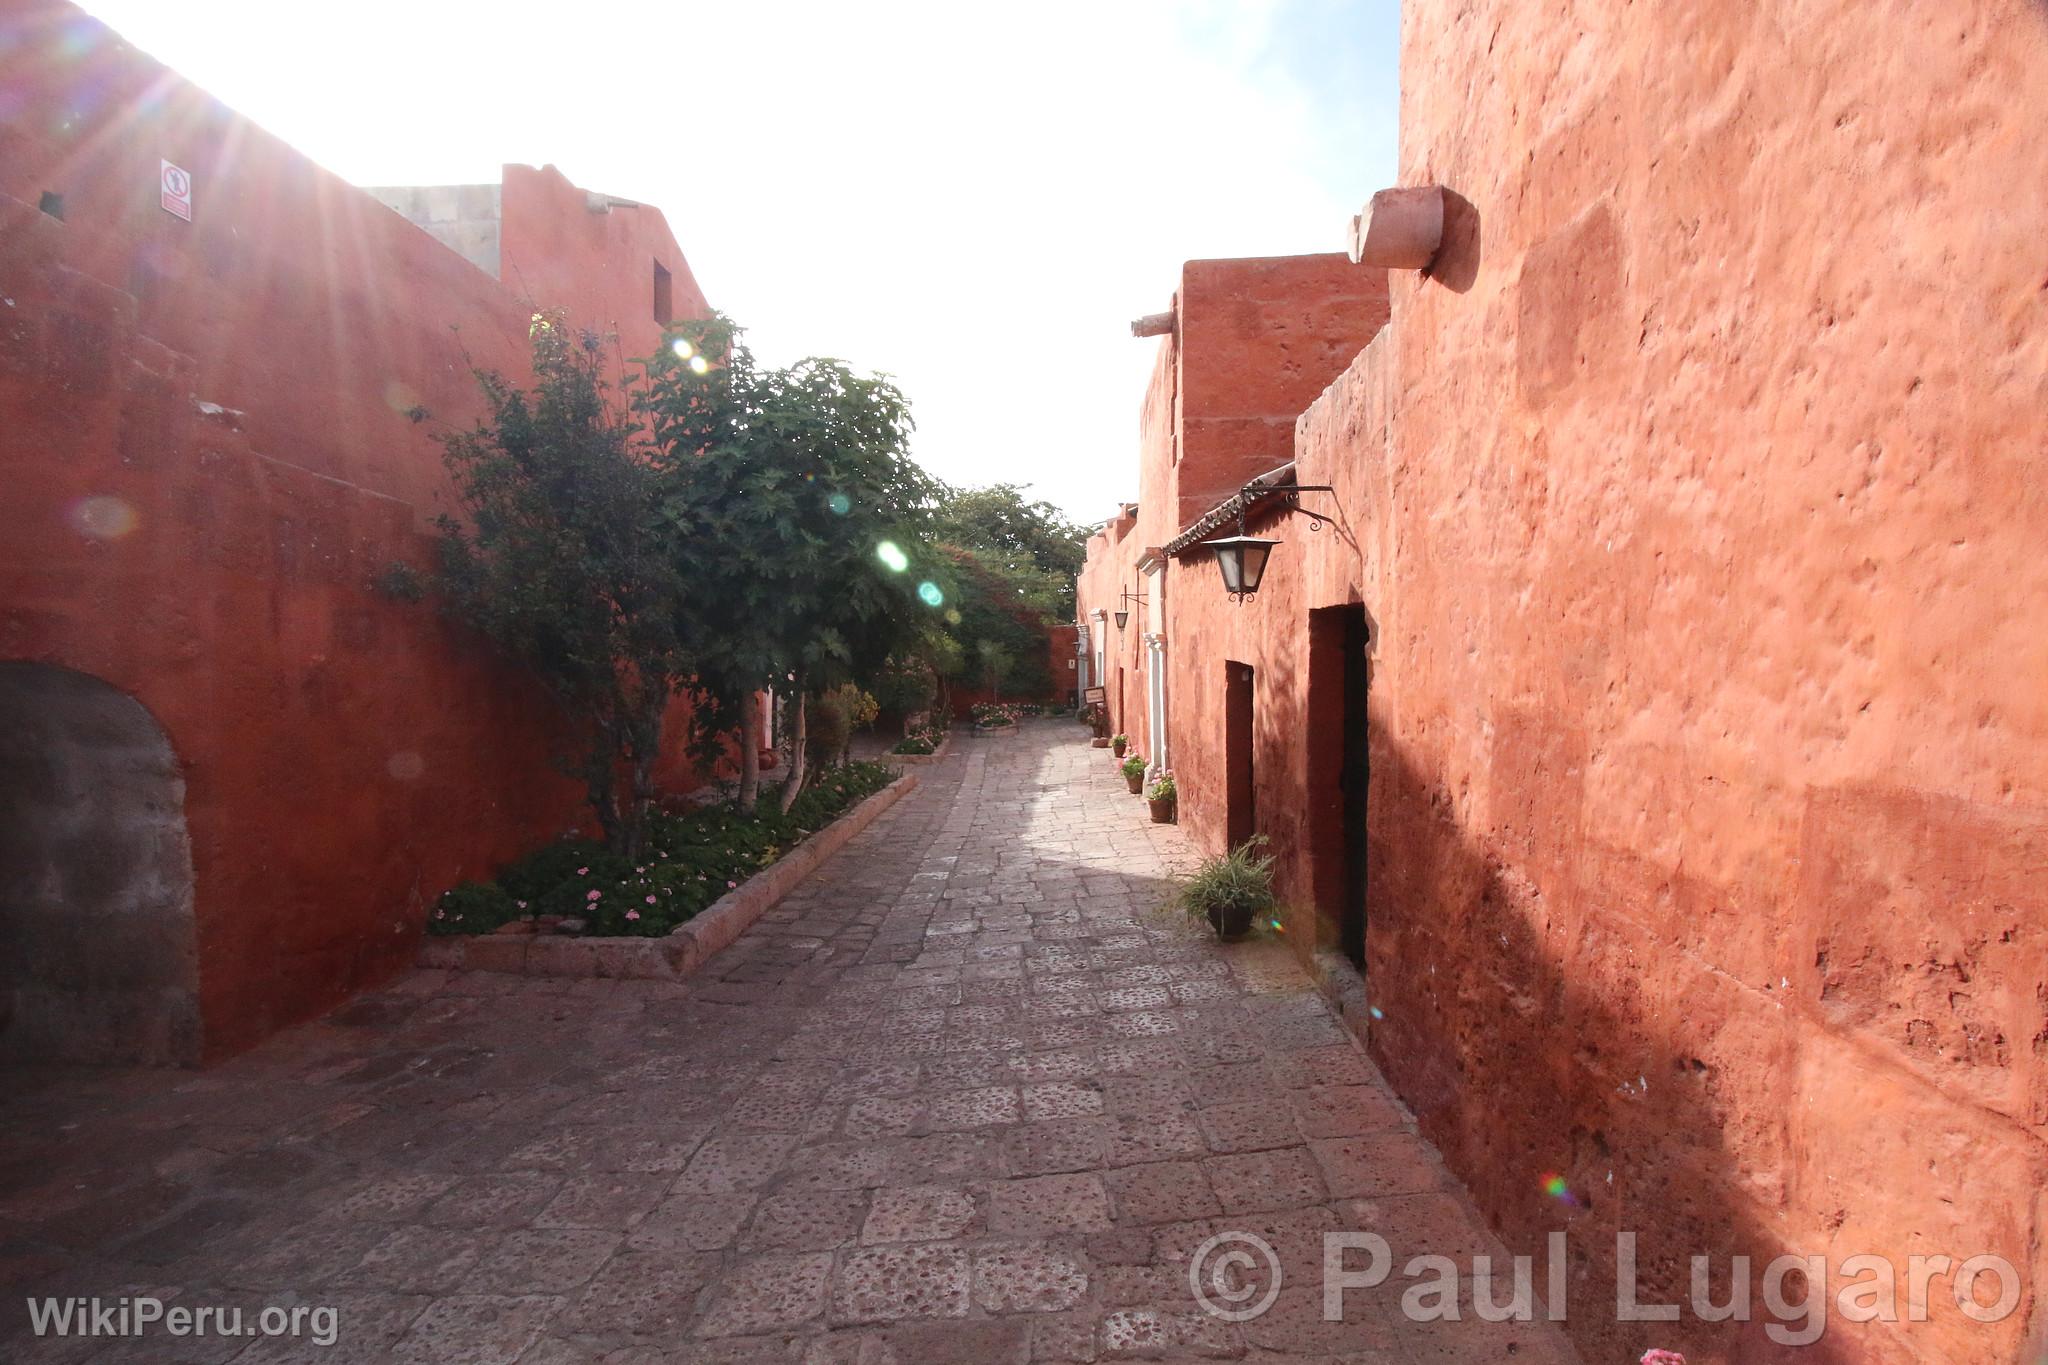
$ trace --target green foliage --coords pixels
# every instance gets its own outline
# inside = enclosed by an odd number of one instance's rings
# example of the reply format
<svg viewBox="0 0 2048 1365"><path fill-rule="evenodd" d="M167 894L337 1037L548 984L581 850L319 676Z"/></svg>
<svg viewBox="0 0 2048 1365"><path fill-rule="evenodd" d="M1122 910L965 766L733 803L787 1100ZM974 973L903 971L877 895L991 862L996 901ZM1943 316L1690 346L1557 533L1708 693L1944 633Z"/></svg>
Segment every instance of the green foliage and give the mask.
<svg viewBox="0 0 2048 1365"><path fill-rule="evenodd" d="M1005 484L975 489L943 489L934 513L934 533L954 565L956 586L946 617L948 634L959 644L959 656L938 669L947 679L979 685L992 693L1045 698L1055 691L1055 679L1046 664L1045 628L1072 617L1074 580L1085 558L1086 533L1044 501L1026 502L1019 486Z"/></svg>
<svg viewBox="0 0 2048 1365"><path fill-rule="evenodd" d="M945 737L945 729L937 727L927 727L908 734L894 746L891 752L895 754L921 756L935 753Z"/></svg>
<svg viewBox="0 0 2048 1365"><path fill-rule="evenodd" d="M1111 741L1112 745L1128 745L1128 735L1121 733L1117 733L1111 737Z"/></svg>
<svg viewBox="0 0 2048 1365"><path fill-rule="evenodd" d="M376 578L376 588L386 596L398 601L417 603L425 599L428 591L427 579L417 570L403 562L393 560Z"/></svg>
<svg viewBox="0 0 2048 1365"><path fill-rule="evenodd" d="M810 687L873 679L893 660L913 653L933 611L919 598L919 583L948 577L926 539L935 487L906 454L911 424L907 401L893 383L880 376L859 376L836 360L810 358L782 370L759 367L729 320L719 315L672 328L671 343L647 362L647 384L636 405L647 418L659 453L661 513L672 530L689 592L682 606L683 633L698 644L699 678L711 701L703 714L712 731L725 730L752 692L797 678L799 696ZM899 573L882 555L886 543L910 563Z"/></svg>
<svg viewBox="0 0 2048 1365"><path fill-rule="evenodd" d="M880 709L874 697L850 682L816 695L811 699L809 741L814 758L823 764L835 761L846 749L855 730L873 722Z"/></svg>
<svg viewBox="0 0 2048 1365"><path fill-rule="evenodd" d="M937 511L936 537L948 545L975 552L985 567L1008 578L1013 586L1025 585L1034 607L1061 621L1072 616L1074 579L1084 563L1087 532L1067 520L1059 510L1043 500L1027 502L1019 485L998 484L981 488L944 490Z"/></svg>
<svg viewBox="0 0 2048 1365"><path fill-rule="evenodd" d="M487 934L513 919L546 915L582 919L590 936L660 936L687 921L783 854L809 832L819 828L892 781L896 773L880 763L858 763L828 770L800 795L786 814L769 802L748 813L726 803L675 815L658 812L651 818L649 846L641 860L622 858L587 840L568 839L552 842L501 869L495 882L467 882L444 893L427 925L432 934Z"/></svg>
<svg viewBox="0 0 2048 1365"><path fill-rule="evenodd" d="M1208 858L1176 889L1172 902L1185 912L1214 924L1233 915L1248 915L1255 921L1269 915L1277 904L1272 881L1273 856L1257 856L1256 849L1265 842L1264 836L1254 836L1222 855Z"/></svg>
<svg viewBox="0 0 2048 1365"><path fill-rule="evenodd" d="M1153 782L1147 792L1148 799L1155 801L1172 801L1176 799L1177 791L1173 775L1164 774Z"/></svg>
<svg viewBox="0 0 2048 1365"><path fill-rule="evenodd" d="M492 371L476 371L488 412L475 428L444 436L445 457L459 494L463 520L442 516L440 589L453 613L497 642L549 690L578 732L584 748L562 759L564 769L581 778L609 846L627 857L640 849L653 800L652 769L660 749L663 710L691 667L676 611L683 587L666 526L658 519L658 487L637 427L613 399L602 340L589 331L573 334L560 314L535 314L531 331L534 386L530 392Z"/></svg>
<svg viewBox="0 0 2048 1365"><path fill-rule="evenodd" d="M1146 761L1143 757L1133 754L1125 759L1121 766L1122 773L1128 779L1142 778L1146 767Z"/></svg>

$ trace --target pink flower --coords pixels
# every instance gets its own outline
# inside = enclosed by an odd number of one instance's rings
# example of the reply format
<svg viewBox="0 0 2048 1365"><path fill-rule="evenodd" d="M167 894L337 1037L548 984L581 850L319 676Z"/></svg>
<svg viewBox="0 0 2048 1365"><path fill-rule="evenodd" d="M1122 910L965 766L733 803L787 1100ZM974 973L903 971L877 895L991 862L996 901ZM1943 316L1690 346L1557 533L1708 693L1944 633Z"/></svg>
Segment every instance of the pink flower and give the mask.
<svg viewBox="0 0 2048 1365"><path fill-rule="evenodd" d="M624 918L630 921L640 919L639 911L630 909L625 913Z"/></svg>
<svg viewBox="0 0 2048 1365"><path fill-rule="evenodd" d="M1660 1349L1651 1349L1644 1354L1639 1365L1687 1365L1685 1357L1679 1352Z"/></svg>
<svg viewBox="0 0 2048 1365"><path fill-rule="evenodd" d="M657 897L651 894L645 897L645 903L650 904L655 904L657 901Z"/></svg>
<svg viewBox="0 0 2048 1365"><path fill-rule="evenodd" d="M644 874L645 870L646 870L644 866L639 866L635 868L636 873L640 873Z"/></svg>
<svg viewBox="0 0 2048 1365"><path fill-rule="evenodd" d="M437 909L435 916L436 920L445 919L445 910Z"/></svg>
<svg viewBox="0 0 2048 1365"><path fill-rule="evenodd" d="M519 909L523 909L527 908L527 902L524 900L518 900L516 903Z"/></svg>
<svg viewBox="0 0 2048 1365"><path fill-rule="evenodd" d="M737 885L736 881L728 880L727 885L729 889L735 889Z"/></svg>
<svg viewBox="0 0 2048 1365"><path fill-rule="evenodd" d="M589 871L588 866L577 869L578 875L587 875Z"/></svg>
<svg viewBox="0 0 2048 1365"><path fill-rule="evenodd" d="M593 902L597 900L601 897L601 890L593 889L587 893L586 899Z"/></svg>

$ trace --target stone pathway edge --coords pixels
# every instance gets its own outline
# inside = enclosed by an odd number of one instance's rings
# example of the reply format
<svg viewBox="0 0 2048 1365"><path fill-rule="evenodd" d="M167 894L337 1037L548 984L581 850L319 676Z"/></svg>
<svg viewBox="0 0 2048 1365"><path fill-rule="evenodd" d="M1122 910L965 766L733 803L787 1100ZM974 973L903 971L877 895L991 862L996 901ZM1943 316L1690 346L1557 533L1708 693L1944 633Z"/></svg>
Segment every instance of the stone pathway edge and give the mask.
<svg viewBox="0 0 2048 1365"><path fill-rule="evenodd" d="M662 938L590 938L481 935L427 938L417 959L420 967L554 977L636 979L677 979L688 975L733 941L849 841L919 785L916 775L905 774L808 838L772 864Z"/></svg>

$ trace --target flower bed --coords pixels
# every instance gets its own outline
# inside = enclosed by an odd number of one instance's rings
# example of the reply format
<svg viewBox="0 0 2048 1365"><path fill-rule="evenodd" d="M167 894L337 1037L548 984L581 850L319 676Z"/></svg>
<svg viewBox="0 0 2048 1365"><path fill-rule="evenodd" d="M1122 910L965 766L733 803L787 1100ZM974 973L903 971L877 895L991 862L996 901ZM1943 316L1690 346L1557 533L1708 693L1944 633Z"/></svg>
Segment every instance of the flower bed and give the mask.
<svg viewBox="0 0 2048 1365"><path fill-rule="evenodd" d="M1004 703L984 702L975 704L969 709L976 730L981 732L1014 731L1022 711L1020 706Z"/></svg>
<svg viewBox="0 0 2048 1365"><path fill-rule="evenodd" d="M947 733L945 727L938 725L928 725L908 733L891 750L891 754L907 756L929 756L934 754L943 746Z"/></svg>
<svg viewBox="0 0 2048 1365"><path fill-rule="evenodd" d="M636 864L612 854L592 839L559 839L500 869L494 881L464 883L444 893L427 921L430 934L481 935L505 932L508 925L530 925L519 932L575 933L595 937L659 937L673 931L779 858L796 843L891 782L896 774L882 763L861 762L834 769L801 794L787 814L780 812L773 788L765 792L759 808L749 815L725 803L677 815L655 816L647 856Z"/></svg>

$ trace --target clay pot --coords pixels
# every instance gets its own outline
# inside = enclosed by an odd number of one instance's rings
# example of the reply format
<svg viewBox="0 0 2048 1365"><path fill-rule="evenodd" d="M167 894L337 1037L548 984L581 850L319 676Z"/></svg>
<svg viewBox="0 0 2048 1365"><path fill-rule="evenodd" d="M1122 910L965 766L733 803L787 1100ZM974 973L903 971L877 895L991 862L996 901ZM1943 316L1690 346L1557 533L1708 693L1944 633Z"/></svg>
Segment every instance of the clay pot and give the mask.
<svg viewBox="0 0 2048 1365"><path fill-rule="evenodd" d="M1149 800L1150 818L1153 823L1175 823L1175 798Z"/></svg>
<svg viewBox="0 0 2048 1365"><path fill-rule="evenodd" d="M1127 746L1127 741L1121 740L1115 740L1112 744L1112 748L1116 757L1121 758L1125 754Z"/></svg>
<svg viewBox="0 0 2048 1365"><path fill-rule="evenodd" d="M1144 782L1143 775L1139 774L1135 776L1127 775L1126 778L1129 791L1133 794L1142 794Z"/></svg>
<svg viewBox="0 0 2048 1365"><path fill-rule="evenodd" d="M1109 741L1107 737L1103 736L1096 736L1091 741L1091 747L1098 748L1105 748L1109 746Z"/></svg>

